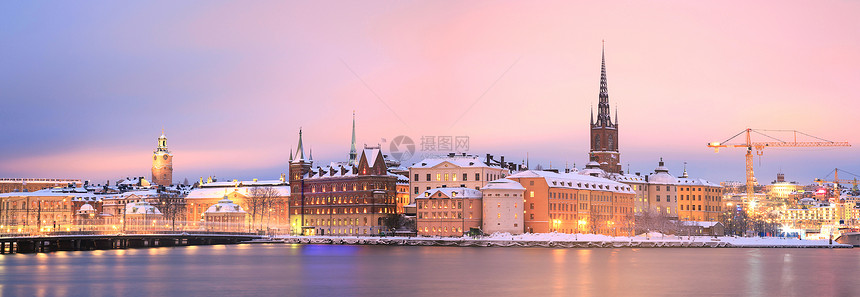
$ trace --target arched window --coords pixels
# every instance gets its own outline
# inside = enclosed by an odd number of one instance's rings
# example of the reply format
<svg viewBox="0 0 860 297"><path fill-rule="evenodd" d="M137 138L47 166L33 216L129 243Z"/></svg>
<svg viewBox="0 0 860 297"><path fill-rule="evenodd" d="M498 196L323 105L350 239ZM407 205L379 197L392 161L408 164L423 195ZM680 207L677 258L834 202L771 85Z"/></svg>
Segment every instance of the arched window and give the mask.
<svg viewBox="0 0 860 297"><path fill-rule="evenodd" d="M599 135L595 135L594 145L594 149L597 150L599 150L600 146L600 137Z"/></svg>
<svg viewBox="0 0 860 297"><path fill-rule="evenodd" d="M611 135L609 135L608 138L608 148L609 150L613 150L615 149L614 146L613 136Z"/></svg>

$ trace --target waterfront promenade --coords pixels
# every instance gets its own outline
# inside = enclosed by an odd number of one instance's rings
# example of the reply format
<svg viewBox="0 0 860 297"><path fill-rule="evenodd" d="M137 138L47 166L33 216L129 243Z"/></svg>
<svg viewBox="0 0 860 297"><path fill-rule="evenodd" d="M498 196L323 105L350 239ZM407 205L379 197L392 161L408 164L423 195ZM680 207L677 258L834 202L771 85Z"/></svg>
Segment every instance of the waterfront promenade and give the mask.
<svg viewBox="0 0 860 297"><path fill-rule="evenodd" d="M655 234L648 236L618 237L590 234L574 234L546 233L544 234L528 234L518 235L498 234L482 237L355 237L329 236L277 236L276 239L293 244L322 244L428 246L489 247L536 247L559 248L851 248L853 246L825 240L800 240L795 238L757 237L719 237L697 236L678 236Z"/></svg>

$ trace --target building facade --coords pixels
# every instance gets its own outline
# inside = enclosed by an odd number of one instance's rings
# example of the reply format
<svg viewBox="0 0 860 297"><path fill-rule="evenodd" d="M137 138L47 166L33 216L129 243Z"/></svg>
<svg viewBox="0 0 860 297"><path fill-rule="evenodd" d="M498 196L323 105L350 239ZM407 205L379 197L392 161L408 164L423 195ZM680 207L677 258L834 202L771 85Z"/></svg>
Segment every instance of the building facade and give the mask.
<svg viewBox="0 0 860 297"><path fill-rule="evenodd" d="M682 177L677 179L678 205L678 219L685 221L718 221L722 212L722 191L721 186L707 181L707 180L689 177L685 168Z"/></svg>
<svg viewBox="0 0 860 297"><path fill-rule="evenodd" d="M473 228L481 228L483 208L482 203L482 193L478 190L462 187L452 187L450 188L438 188L425 191L416 197L417 213L417 223L418 235L425 236L462 236Z"/></svg>
<svg viewBox="0 0 860 297"><path fill-rule="evenodd" d="M522 234L524 229L523 208L525 188L517 182L506 178L492 181L482 188L483 199L482 232L489 234L500 232L498 233Z"/></svg>
<svg viewBox="0 0 860 297"><path fill-rule="evenodd" d="M524 232L533 233L559 232L564 233L587 233L611 235L632 235L634 223L634 199L635 193L630 186L607 179L576 173L559 173L548 171L527 170L507 177L517 182L525 188L524 211Z"/></svg>
<svg viewBox="0 0 860 297"><path fill-rule="evenodd" d="M289 209L290 187L284 174L281 179L271 180L262 180L240 181L236 180L224 182L216 181L201 181L199 187L191 190L185 198L186 204L186 219L191 226L198 226L205 221L205 212L212 206L217 204L226 197L247 212L244 224L248 231L259 230L270 230L274 229L281 230L289 230Z"/></svg>
<svg viewBox="0 0 860 297"><path fill-rule="evenodd" d="M295 234L312 235L360 235L377 234L390 231L389 221L397 212L397 176L388 172L380 147L365 147L353 167L347 163L333 163L326 167L312 168L313 160L304 156L302 137L300 130L298 147L295 158L290 158L290 176L291 197L290 208L291 232Z"/></svg>
<svg viewBox="0 0 860 297"><path fill-rule="evenodd" d="M166 143L167 139L163 132L162 134L158 139L158 144L153 153L152 174L152 182L157 185L164 186L168 186L172 185L172 176L173 172L172 161L172 155L168 149Z"/></svg>
<svg viewBox="0 0 860 297"><path fill-rule="evenodd" d="M479 157L473 155L459 154L461 155L451 154L443 157L435 157L427 158L409 167L409 172L411 191L412 195L417 195L423 192L431 189L453 187L468 188L478 190L487 185L488 181L499 179L510 175L510 170L497 166L490 166L481 161Z"/></svg>
<svg viewBox="0 0 860 297"><path fill-rule="evenodd" d="M677 182L677 178L669 173L669 170L664 165L662 157L658 165L653 174L648 175L647 181L648 183L647 187L649 211L672 219L678 219L678 204L677 199L678 195Z"/></svg>
<svg viewBox="0 0 860 297"><path fill-rule="evenodd" d="M71 185L73 187L80 187L83 183L77 179L62 179L40 178L0 178L0 193L21 192L32 192L48 188L61 187L67 187Z"/></svg>

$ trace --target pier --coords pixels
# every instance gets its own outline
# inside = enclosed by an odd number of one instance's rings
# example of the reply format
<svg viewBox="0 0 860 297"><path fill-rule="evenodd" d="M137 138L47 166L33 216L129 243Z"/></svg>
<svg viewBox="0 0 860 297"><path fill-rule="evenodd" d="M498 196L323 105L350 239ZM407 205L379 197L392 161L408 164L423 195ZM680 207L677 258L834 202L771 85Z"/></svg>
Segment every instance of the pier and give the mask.
<svg viewBox="0 0 860 297"><path fill-rule="evenodd" d="M0 254L25 253L40 253L60 251L80 251L137 248L181 246L202 245L233 244L263 238L263 236L251 234L197 234L182 233L178 234L132 234L90 235L61 235L39 236L7 237L0 237Z"/></svg>

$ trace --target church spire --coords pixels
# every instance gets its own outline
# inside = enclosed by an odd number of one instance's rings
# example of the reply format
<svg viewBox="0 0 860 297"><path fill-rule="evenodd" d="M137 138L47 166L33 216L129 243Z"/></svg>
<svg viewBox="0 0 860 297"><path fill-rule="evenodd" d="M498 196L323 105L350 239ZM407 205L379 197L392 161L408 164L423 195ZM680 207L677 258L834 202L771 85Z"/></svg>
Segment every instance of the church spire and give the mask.
<svg viewBox="0 0 860 297"><path fill-rule="evenodd" d="M597 122L598 126L611 127L612 125L609 108L609 98L608 91L606 74L605 57L605 40L602 49L601 69L600 86L599 95L598 116L598 120Z"/></svg>
<svg viewBox="0 0 860 297"><path fill-rule="evenodd" d="M348 164L351 165L355 165L357 156L357 152L355 144L356 143L355 130L355 111L353 111L352 135L351 143L351 147L349 155L349 159Z"/></svg>
<svg viewBox="0 0 860 297"><path fill-rule="evenodd" d="M302 138L302 129L300 128L299 134L298 149L297 147L296 157L294 161L293 160L294 163L303 162L304 160L304 156Z"/></svg>
<svg viewBox="0 0 860 297"><path fill-rule="evenodd" d="M289 162L291 163L293 160L293 155L292 146L290 149L290 153Z"/></svg>
<svg viewBox="0 0 860 297"><path fill-rule="evenodd" d="M591 118L590 122L593 127L594 124L594 119L593 108L593 104L590 108L590 112Z"/></svg>

